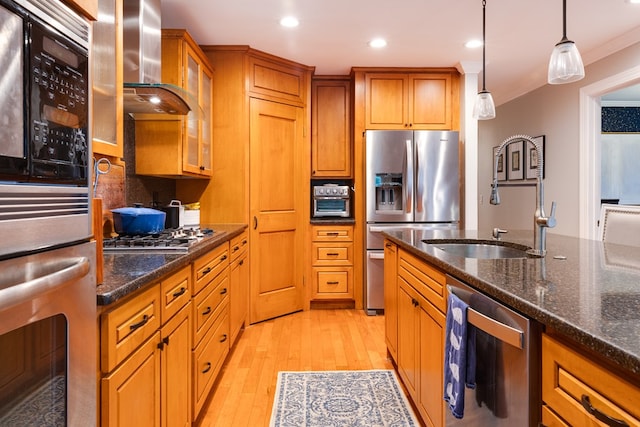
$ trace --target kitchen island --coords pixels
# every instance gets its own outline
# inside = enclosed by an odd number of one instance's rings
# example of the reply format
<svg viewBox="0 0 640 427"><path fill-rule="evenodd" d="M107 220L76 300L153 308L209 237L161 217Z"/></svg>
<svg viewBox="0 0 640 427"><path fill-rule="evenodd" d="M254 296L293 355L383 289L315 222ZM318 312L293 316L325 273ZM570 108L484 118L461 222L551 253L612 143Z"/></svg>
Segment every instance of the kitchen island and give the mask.
<svg viewBox="0 0 640 427"><path fill-rule="evenodd" d="M493 240L490 231L446 231L407 230L384 232L386 237L404 249L521 313L539 322L615 363L640 379L640 248L624 246L551 234L547 234L547 254L545 258L507 259L474 259L455 256L422 241L428 239L468 239ZM501 240L529 246L533 244L532 232L510 230Z"/></svg>
<svg viewBox="0 0 640 427"><path fill-rule="evenodd" d="M512 344L529 352L531 364L515 378L495 379L506 387L524 382L528 394L516 400L530 403L528 407L511 408L512 402L504 403L516 413L528 414L516 424L559 426L598 425L595 420L607 420L608 425L640 425L640 327L640 248L611 244L557 235L547 235L546 258L528 258L524 251L516 251L514 259L503 255L495 259L485 251L507 253L519 246L521 250L533 245L533 234L526 231L510 231L497 243L491 232L452 230L397 230L385 232L385 315L387 348L420 415L427 425L449 425L449 409L442 398L445 343L449 340L445 325L449 285L465 284L532 320L536 327L528 345L525 331L519 344ZM497 408L482 405L472 415L472 422L486 418L484 424L468 424L466 420L461 425L488 425L507 414L493 412ZM508 333L515 323L501 331L494 329L473 311L475 324L488 333ZM486 316L502 319L505 312L484 311ZM504 352L505 360L496 363L516 363L516 358ZM493 390L492 382L476 384L484 390ZM488 304L475 299L475 306L487 311ZM464 251L449 243L465 243Z"/></svg>

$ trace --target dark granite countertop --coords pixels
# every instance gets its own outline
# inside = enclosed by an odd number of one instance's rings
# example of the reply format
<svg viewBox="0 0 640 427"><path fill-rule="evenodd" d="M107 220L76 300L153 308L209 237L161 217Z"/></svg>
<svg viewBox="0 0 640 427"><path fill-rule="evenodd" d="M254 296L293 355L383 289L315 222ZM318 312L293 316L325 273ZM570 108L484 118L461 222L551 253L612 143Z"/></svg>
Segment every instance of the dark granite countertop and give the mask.
<svg viewBox="0 0 640 427"><path fill-rule="evenodd" d="M492 240L491 231L450 231L406 230L383 232L385 236L407 250L490 296L603 356L636 376L640 375L640 248L604 243L593 240L575 238L547 233L547 254L545 258L509 259L473 259L454 256L421 241L425 239L475 239ZM509 230L500 240L533 246L533 232Z"/></svg>
<svg viewBox="0 0 640 427"><path fill-rule="evenodd" d="M103 283L97 286L97 304L103 306L111 304L135 291L155 282L159 279L187 265L196 259L223 243L242 233L247 226L243 224L208 224L202 226L214 230L213 235L207 236L199 243L190 248L188 252L176 253L152 251L146 251L119 253L104 252L104 258Z"/></svg>

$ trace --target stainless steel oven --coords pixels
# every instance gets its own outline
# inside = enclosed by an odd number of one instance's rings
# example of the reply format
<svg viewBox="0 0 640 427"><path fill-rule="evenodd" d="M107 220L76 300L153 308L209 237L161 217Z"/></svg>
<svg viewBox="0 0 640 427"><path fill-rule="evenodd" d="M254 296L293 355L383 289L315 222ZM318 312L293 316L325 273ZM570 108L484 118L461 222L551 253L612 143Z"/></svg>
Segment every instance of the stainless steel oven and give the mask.
<svg viewBox="0 0 640 427"><path fill-rule="evenodd" d="M0 246L0 426L84 426L96 424L96 273L96 247L92 239L89 184L91 180L89 47L91 39L91 24L58 0L0 0L0 86L3 92L0 101L0 233L3 242Z"/></svg>
<svg viewBox="0 0 640 427"><path fill-rule="evenodd" d="M3 95L0 102L0 234L8 244L0 246L0 258L69 242L85 240L91 233L89 187L91 158L89 120L89 60L90 24L57 0L0 0L0 15L2 42L0 46L0 85Z"/></svg>
<svg viewBox="0 0 640 427"><path fill-rule="evenodd" d="M351 193L350 187L346 185L328 184L318 185L313 187L313 217L350 217Z"/></svg>

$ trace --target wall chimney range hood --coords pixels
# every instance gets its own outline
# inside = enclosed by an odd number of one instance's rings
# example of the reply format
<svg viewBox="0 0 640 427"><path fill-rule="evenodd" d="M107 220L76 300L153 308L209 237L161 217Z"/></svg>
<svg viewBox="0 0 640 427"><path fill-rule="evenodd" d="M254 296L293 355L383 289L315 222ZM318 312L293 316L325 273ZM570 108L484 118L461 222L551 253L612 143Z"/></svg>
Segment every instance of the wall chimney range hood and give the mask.
<svg viewBox="0 0 640 427"><path fill-rule="evenodd" d="M124 86L123 95L124 111L133 117L137 114L154 114L187 115L191 110L198 111L190 106L197 106L197 102L191 101L188 93L183 89L174 85L161 83L161 7L160 0L125 0L123 4L123 70Z"/></svg>

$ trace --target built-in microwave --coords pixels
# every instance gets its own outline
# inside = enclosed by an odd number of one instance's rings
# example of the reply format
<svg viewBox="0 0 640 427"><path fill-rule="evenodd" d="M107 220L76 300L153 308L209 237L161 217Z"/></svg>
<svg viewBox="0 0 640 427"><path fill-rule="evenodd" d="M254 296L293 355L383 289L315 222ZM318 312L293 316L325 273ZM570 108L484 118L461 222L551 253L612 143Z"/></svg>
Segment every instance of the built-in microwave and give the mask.
<svg viewBox="0 0 640 427"><path fill-rule="evenodd" d="M0 257L13 253L62 245L83 240L91 236L90 201L91 157L89 116L90 96L89 67L90 23L59 1L51 0L0 0L0 17L3 39L0 49L0 86L3 94L0 100L0 233L8 244L0 248Z"/></svg>
<svg viewBox="0 0 640 427"><path fill-rule="evenodd" d="M328 184L318 185L313 187L313 217L317 218L324 217L350 217L351 193L350 187L346 185Z"/></svg>

